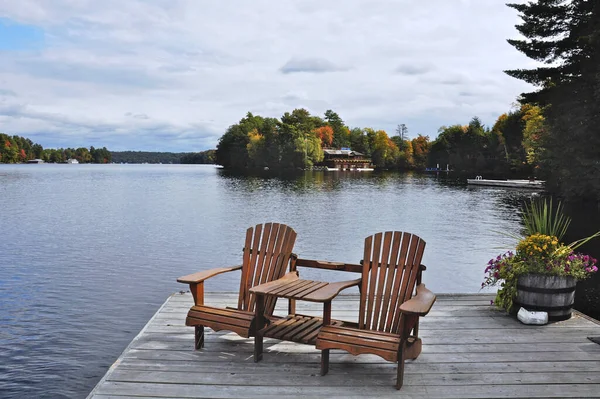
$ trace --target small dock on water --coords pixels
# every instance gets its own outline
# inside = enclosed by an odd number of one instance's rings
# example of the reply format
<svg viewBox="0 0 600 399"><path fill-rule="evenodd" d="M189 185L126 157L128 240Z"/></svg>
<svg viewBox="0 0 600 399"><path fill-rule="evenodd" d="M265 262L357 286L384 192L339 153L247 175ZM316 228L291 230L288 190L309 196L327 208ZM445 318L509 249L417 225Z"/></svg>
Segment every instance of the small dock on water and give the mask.
<svg viewBox="0 0 600 399"><path fill-rule="evenodd" d="M539 190L541 191L544 189L545 181L537 180L523 180L515 179L503 180L483 179L479 176L475 179L467 179L467 183L470 185L489 186L498 187L519 188Z"/></svg>
<svg viewBox="0 0 600 399"><path fill-rule="evenodd" d="M440 295L429 315L421 319L420 335L423 340L423 351L417 360L406 362L404 384L400 391L395 390L396 365L373 355L353 356L341 351L331 351L329 374L322 377L319 373L320 352L311 346L265 339L263 361L253 363L253 338L244 339L231 332L213 332L207 328L204 349L197 351L193 350L194 328L184 326L186 313L193 302L191 294L172 294L109 370L88 397L92 399L173 398L341 397L446 398L469 398L600 397L600 346L588 340L588 336L600 336L600 324L576 312L571 319L542 326L526 326L490 306L491 295ZM332 302L332 318L346 320L357 320L359 296L341 295ZM214 293L206 295L205 303L217 306L234 306L237 302L237 293ZM297 301L297 312L319 316L323 312L320 304ZM285 315L287 308L287 301L279 301L275 314Z"/></svg>

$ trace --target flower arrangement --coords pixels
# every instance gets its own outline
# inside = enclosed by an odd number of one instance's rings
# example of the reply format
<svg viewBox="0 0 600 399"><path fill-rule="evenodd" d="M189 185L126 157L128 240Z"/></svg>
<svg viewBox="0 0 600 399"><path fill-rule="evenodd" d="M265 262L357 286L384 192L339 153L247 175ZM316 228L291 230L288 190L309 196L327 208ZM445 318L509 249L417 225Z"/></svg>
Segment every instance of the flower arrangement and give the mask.
<svg viewBox="0 0 600 399"><path fill-rule="evenodd" d="M532 204L524 211L525 237L520 240L516 247L516 252L509 251L494 258L489 261L485 270L485 278L481 288L500 285L494 303L509 312L513 310L513 303L517 294L517 281L519 276L527 274L536 274L558 276L568 276L580 280L586 279L598 270L597 260L589 256L575 252L576 248L582 245L594 237L600 236L600 232L567 245L560 242L571 220L562 214L560 203L555 214L551 211L553 203L544 202L543 206Z"/></svg>

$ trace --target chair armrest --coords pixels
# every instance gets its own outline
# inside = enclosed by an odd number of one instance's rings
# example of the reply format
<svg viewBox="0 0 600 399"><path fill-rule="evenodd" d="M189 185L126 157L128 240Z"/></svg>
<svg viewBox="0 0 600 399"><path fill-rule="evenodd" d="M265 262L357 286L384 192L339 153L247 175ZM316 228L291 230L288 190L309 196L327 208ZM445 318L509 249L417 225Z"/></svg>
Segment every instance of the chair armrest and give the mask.
<svg viewBox="0 0 600 399"><path fill-rule="evenodd" d="M237 265L237 266L217 268L211 269L180 277L176 280L181 283L196 284L202 282L207 279L216 275L228 272L242 269L242 265Z"/></svg>
<svg viewBox="0 0 600 399"><path fill-rule="evenodd" d="M424 284L419 284L416 289L416 295L409 300L403 303L400 307L400 311L405 314L409 315L413 315L424 316L428 314L436 299L436 295L427 289L426 289Z"/></svg>
<svg viewBox="0 0 600 399"><path fill-rule="evenodd" d="M303 297L302 300L317 302L327 302L333 299L343 290L350 287L360 285L362 278L357 278L359 279L352 280L333 283L329 284L323 288Z"/></svg>

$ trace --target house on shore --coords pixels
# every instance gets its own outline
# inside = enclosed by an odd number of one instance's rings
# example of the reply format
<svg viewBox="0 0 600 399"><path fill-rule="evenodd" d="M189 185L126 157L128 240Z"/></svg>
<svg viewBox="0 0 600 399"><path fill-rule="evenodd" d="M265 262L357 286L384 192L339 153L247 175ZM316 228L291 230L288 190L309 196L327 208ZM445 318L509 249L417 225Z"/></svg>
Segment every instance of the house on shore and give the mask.
<svg viewBox="0 0 600 399"><path fill-rule="evenodd" d="M322 164L327 167L328 170L340 170L363 171L370 171L374 169L370 159L363 154L356 151L353 151L349 148L342 148L340 149L324 149L324 160Z"/></svg>

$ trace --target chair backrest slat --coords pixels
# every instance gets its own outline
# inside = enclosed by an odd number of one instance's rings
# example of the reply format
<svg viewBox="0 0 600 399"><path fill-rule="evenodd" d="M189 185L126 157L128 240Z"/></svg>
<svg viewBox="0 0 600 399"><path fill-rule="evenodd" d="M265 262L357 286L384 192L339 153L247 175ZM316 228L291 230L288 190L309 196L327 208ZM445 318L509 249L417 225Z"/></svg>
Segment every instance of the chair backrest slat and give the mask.
<svg viewBox="0 0 600 399"><path fill-rule="evenodd" d="M405 294L408 288L410 279L410 270L404 270L402 277L402 282L398 293L398 297L395 305L398 306L404 302ZM417 240L412 239L410 236L405 238L409 242L408 246L408 250L405 256L405 264L410 264L411 258L417 243ZM394 312L393 315L392 329L396 328L396 326L399 321L399 317L398 312Z"/></svg>
<svg viewBox="0 0 600 399"><path fill-rule="evenodd" d="M289 263L296 237L296 232L292 229L286 226L285 230L281 229L280 238L281 244L281 248L277 256L273 255L270 269L266 281L272 281L281 278L286 272ZM267 297L265 304L265 314L269 315L273 314L277 298L275 297Z"/></svg>
<svg viewBox="0 0 600 399"><path fill-rule="evenodd" d="M266 255L266 261L261 268L256 270L252 284L252 287L272 280L266 280L270 269L276 268L278 264L276 259L282 251L283 240L285 236L286 226L274 223L271 230L271 235L263 237L263 242L267 242L268 248L271 248ZM253 310L255 303L255 297L251 294L250 301L250 309ZM283 276L274 272L273 276L277 275L276 279Z"/></svg>
<svg viewBox="0 0 600 399"><path fill-rule="evenodd" d="M263 234L263 238L261 244L257 266L257 273L254 274L261 279L259 281L254 283L254 285L261 284L266 280L265 269L268 269L268 265L270 260L268 254L272 252L273 248L272 242L274 242L270 238L273 231L277 232L278 226L277 224L266 223L264 227Z"/></svg>
<svg viewBox="0 0 600 399"><path fill-rule="evenodd" d="M371 267L369 282L369 288L367 292L367 318L365 323L368 329L370 328L373 314L374 303L376 288L378 266ZM372 260L373 258L374 265L378 265L380 257L382 234L380 233L374 234Z"/></svg>
<svg viewBox="0 0 600 399"><path fill-rule="evenodd" d="M393 232L386 232L383 236L382 252L379 270L379 275L377 283L377 292L375 296L375 304L373 312L373 325L378 325L380 317L385 318L386 317L381 314L382 298L384 294L385 279L387 276L388 267L393 267L394 262L390 262L390 252Z"/></svg>
<svg viewBox="0 0 600 399"><path fill-rule="evenodd" d="M259 256L259 246L262 234L261 235L263 226L264 225L260 224L254 227L247 230L247 236L248 234L252 235L252 228L254 232L251 247L247 248L250 250L250 259L248 264L243 264L243 268L247 268L246 278L243 282L244 286L244 290L246 294L243 300L243 310L251 310L249 289L254 286L254 276L256 268L256 264Z"/></svg>
<svg viewBox="0 0 600 399"><path fill-rule="evenodd" d="M398 263L398 258L400 243L402 236L401 232L393 232L393 240L391 245L392 251L388 265L385 280L384 296L382 300L382 305L381 316L378 329L382 332L385 328L386 322L388 318L388 312L389 306L391 299L394 277L399 274L395 273L395 269L394 265Z"/></svg>
<svg viewBox="0 0 600 399"><path fill-rule="evenodd" d="M238 310L254 311L255 303L254 295L250 295L249 289L254 286L280 278L284 275L291 256L296 237L295 231L287 225L276 223L268 223L249 228L246 233L245 245L243 253L242 278L240 284L240 291L238 303ZM274 309L275 301L268 298L265 307L265 315L271 315Z"/></svg>
<svg viewBox="0 0 600 399"><path fill-rule="evenodd" d="M359 328L397 333L400 325L400 315L399 308L401 304L412 297L415 289L417 277L425 246L425 242L416 235L396 231L392 232L378 233L366 238L363 261L363 279L361 289L361 299L359 313Z"/></svg>
<svg viewBox="0 0 600 399"><path fill-rule="evenodd" d="M246 237L244 246L243 251L242 270L240 284L238 304L238 309L245 309L249 305L245 302L249 295L247 284L249 270L248 266L250 262L252 243L254 229L255 228L251 227L246 230Z"/></svg>
<svg viewBox="0 0 600 399"><path fill-rule="evenodd" d="M397 302L402 284L402 279L405 273L396 273L396 270L394 268L394 281L391 290L391 297L389 307L390 313L387 318L384 331L391 331L392 329L393 317L395 312L391 311L395 308ZM399 251L399 258L396 265L404 265L406 262L408 247L410 243L410 238L405 237L410 234L406 233L396 232L401 240Z"/></svg>

